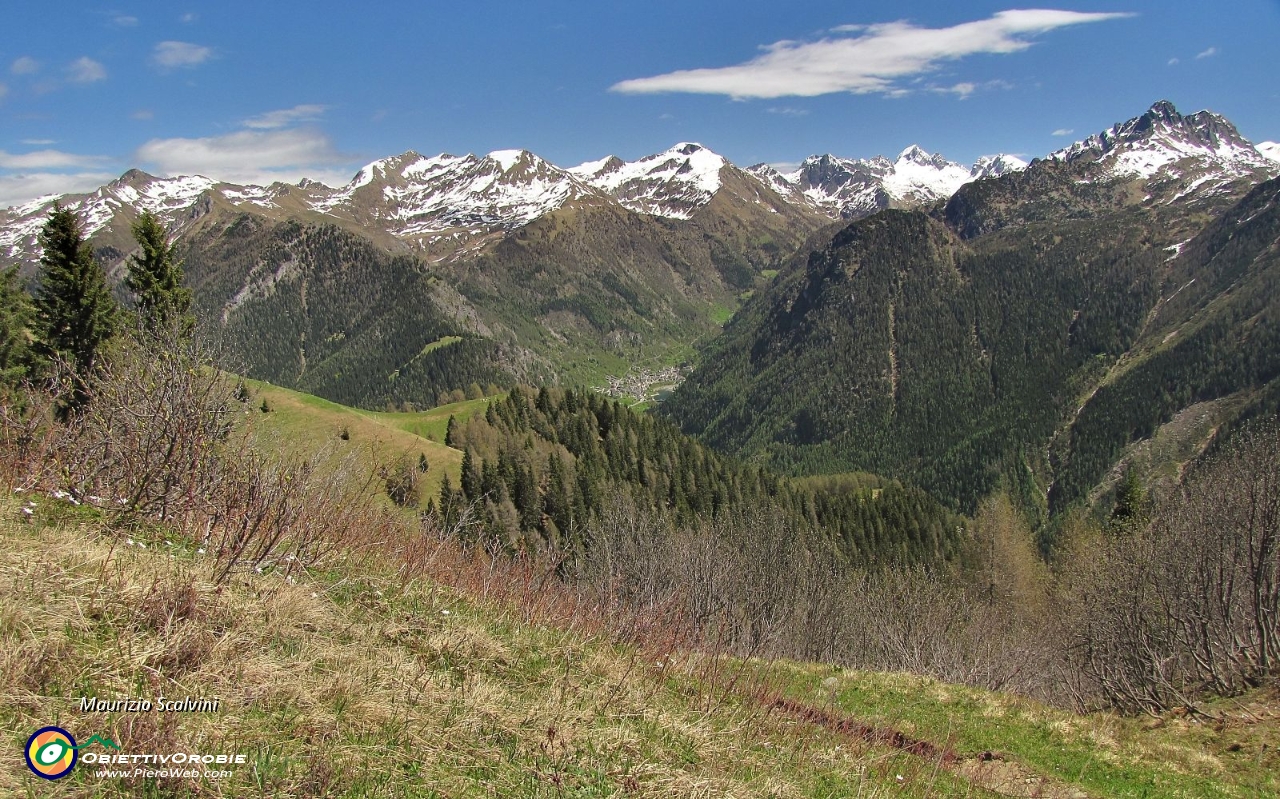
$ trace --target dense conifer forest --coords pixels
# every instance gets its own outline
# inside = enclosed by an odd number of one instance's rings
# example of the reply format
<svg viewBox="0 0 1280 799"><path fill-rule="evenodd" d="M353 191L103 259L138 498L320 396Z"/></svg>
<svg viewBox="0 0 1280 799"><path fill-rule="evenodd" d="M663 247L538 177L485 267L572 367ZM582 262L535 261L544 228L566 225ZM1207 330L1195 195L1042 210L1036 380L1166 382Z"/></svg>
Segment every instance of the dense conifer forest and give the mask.
<svg viewBox="0 0 1280 799"><path fill-rule="evenodd" d="M851 564L939 564L959 558L964 542L964 522L922 491L870 475L845 477L800 484L723 456L684 435L670 422L635 412L590 390L517 389L466 422L451 424L447 444L465 451L460 484L444 487L436 510L452 521L468 506L478 513L471 535L488 537L503 544L553 551L572 558L592 543L582 537L588 521L621 495L641 508L668 510L677 524L689 524L747 507L775 507L783 512L799 537L807 530L820 532Z"/></svg>

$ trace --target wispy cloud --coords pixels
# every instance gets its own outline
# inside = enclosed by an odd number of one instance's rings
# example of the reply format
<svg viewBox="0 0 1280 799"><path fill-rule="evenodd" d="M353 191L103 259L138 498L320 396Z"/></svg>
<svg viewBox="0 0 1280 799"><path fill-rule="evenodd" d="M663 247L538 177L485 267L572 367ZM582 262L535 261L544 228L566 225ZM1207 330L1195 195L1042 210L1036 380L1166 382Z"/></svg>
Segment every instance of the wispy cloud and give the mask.
<svg viewBox="0 0 1280 799"><path fill-rule="evenodd" d="M154 118L154 112L149 109L138 109L130 115L132 119L142 121L150 120Z"/></svg>
<svg viewBox="0 0 1280 799"><path fill-rule="evenodd" d="M1218 54L1218 48L1212 46L1195 55L1196 60L1212 57Z"/></svg>
<svg viewBox="0 0 1280 799"><path fill-rule="evenodd" d="M140 21L137 17L123 14L118 14L112 17L112 22L119 27L136 27Z"/></svg>
<svg viewBox="0 0 1280 799"><path fill-rule="evenodd" d="M28 75L33 74L39 71L40 65L34 58L27 56L21 56L13 61L10 67L10 72L15 75Z"/></svg>
<svg viewBox="0 0 1280 799"><path fill-rule="evenodd" d="M117 174L100 172L61 173L47 172L12 174L0 174L0 208L5 208L50 195L88 192L115 178Z"/></svg>
<svg viewBox="0 0 1280 799"><path fill-rule="evenodd" d="M23 139L20 143L33 146L48 146L56 143L56 140L50 139Z"/></svg>
<svg viewBox="0 0 1280 799"><path fill-rule="evenodd" d="M88 57L82 57L70 63L66 69L67 78L71 83L88 84L104 80L108 77L105 67L100 63Z"/></svg>
<svg viewBox="0 0 1280 799"><path fill-rule="evenodd" d="M932 87L931 90L935 93L947 93L954 94L960 99L966 99L976 91L978 87L974 82L961 82L949 87Z"/></svg>
<svg viewBox="0 0 1280 799"><path fill-rule="evenodd" d="M1051 135L1057 137L1068 136L1074 133L1074 129L1060 128L1053 131Z"/></svg>
<svg viewBox="0 0 1280 799"><path fill-rule="evenodd" d="M1180 63L1180 59L1173 57L1168 60L1167 65L1172 66L1176 65Z"/></svg>
<svg viewBox="0 0 1280 799"><path fill-rule="evenodd" d="M0 209L48 195L90 191L115 177L108 169L112 159L103 156L83 155L48 149L23 153L11 153L0 149L0 170L14 170L10 172L0 172ZM48 144L50 140L25 140L31 144Z"/></svg>
<svg viewBox="0 0 1280 799"><path fill-rule="evenodd" d="M1034 44L1030 37L1063 27L1133 16L1126 13L1088 13L1042 9L1000 11L989 18L944 28L923 28L904 21L866 25L846 25L832 30L833 36L810 42L784 40L763 47L764 54L742 64L726 67L683 70L656 76L623 81L611 87L613 91L628 93L678 92L727 95L736 98L775 98L787 96L814 96L837 92L899 94L907 90L898 82L936 70L943 63L978 54L1009 54L1025 50Z"/></svg>
<svg viewBox="0 0 1280 799"><path fill-rule="evenodd" d="M3 99L8 93L8 87L5 83L0 83L0 99Z"/></svg>
<svg viewBox="0 0 1280 799"><path fill-rule="evenodd" d="M179 19L182 23L186 24L190 24L196 21L198 18L197 14L193 12L189 12L181 15Z"/></svg>
<svg viewBox="0 0 1280 799"><path fill-rule="evenodd" d="M263 131L245 130L216 137L153 139L138 149L134 159L163 175L200 174L227 182L265 184L275 181L295 182L305 177L334 185L343 185L350 176L349 159L338 153L326 135L309 129Z"/></svg>
<svg viewBox="0 0 1280 799"><path fill-rule="evenodd" d="M312 104L296 105L289 109L274 110L244 121L243 125L248 128L258 130L273 130L287 127L300 122L314 121L327 110L327 106Z"/></svg>
<svg viewBox="0 0 1280 799"><path fill-rule="evenodd" d="M771 107L765 110L769 113L787 116L793 116L797 117L806 116L810 113L807 109L800 109L789 107Z"/></svg>
<svg viewBox="0 0 1280 799"><path fill-rule="evenodd" d="M100 166L109 160L104 157L80 155L54 150L43 150L17 154L12 154L0 149L0 168L5 169L43 170L81 168Z"/></svg>
<svg viewBox="0 0 1280 799"><path fill-rule="evenodd" d="M213 57L213 51L210 47L179 41L162 41L155 46L152 58L154 63L164 69L173 69L185 67L193 67L203 63Z"/></svg>

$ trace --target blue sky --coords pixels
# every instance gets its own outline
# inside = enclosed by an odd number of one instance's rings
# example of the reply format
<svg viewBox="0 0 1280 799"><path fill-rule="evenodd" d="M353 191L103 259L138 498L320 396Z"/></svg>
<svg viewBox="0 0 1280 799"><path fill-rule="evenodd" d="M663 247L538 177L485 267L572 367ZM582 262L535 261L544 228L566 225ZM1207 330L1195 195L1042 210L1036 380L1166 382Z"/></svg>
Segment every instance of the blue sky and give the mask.
<svg viewBox="0 0 1280 799"><path fill-rule="evenodd" d="M0 206L56 191L90 189L134 166L162 175L197 173L232 181L297 180L304 176L342 184L367 161L413 149L428 155L525 147L565 167L612 153L632 159L683 141L698 141L740 164L796 162L815 152L857 157L895 154L912 142L963 163L1001 151L1034 158L1139 113L1159 98L1172 100L1184 113L1206 108L1225 114L1253 141L1280 140L1280 0L1044 2L1031 12L1006 2L697 2L584 0L450 3L134 2L9 3L0 32Z"/></svg>

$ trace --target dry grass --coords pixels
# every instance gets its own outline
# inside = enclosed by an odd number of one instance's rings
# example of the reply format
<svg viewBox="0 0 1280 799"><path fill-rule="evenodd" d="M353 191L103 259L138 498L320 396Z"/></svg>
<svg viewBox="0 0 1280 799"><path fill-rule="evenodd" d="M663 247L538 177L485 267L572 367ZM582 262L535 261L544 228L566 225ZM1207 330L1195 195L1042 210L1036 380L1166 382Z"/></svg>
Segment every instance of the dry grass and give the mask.
<svg viewBox="0 0 1280 799"><path fill-rule="evenodd" d="M101 779L84 763L58 785L66 796L490 796L875 796L896 783L905 756L871 749L851 754L839 738L768 713L750 701L716 695L701 685L695 659L673 658L669 647L628 645L611 633L607 618L528 564L494 562L438 541L430 549L430 568L407 569L393 546L377 557L354 558L327 574L243 574L217 585L211 560L177 544L112 536L87 512L29 522L11 497L0 502L0 725L14 753L37 727L58 723L84 739L95 732L118 742L126 752L203 751L247 754L249 761L226 780ZM80 713L80 696L151 698L219 697L218 714ZM44 788L15 756L0 760L0 794L37 796ZM929 795L927 782L907 785L907 795Z"/></svg>

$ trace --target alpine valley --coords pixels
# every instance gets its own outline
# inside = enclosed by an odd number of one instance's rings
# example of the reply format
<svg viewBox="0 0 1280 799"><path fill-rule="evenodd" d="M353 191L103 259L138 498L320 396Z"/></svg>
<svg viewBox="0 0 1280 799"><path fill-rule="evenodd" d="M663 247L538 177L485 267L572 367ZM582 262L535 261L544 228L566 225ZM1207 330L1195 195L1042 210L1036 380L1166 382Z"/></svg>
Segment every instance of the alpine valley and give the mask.
<svg viewBox="0 0 1280 799"><path fill-rule="evenodd" d="M129 226L143 208L155 212L178 238L201 324L219 337L245 375L365 408L428 406L473 384L610 385L652 399L654 388L677 386L657 411L723 452L793 475L865 471L913 482L962 512L1002 484L1041 515L1100 497L1131 463L1154 477L1173 476L1223 429L1280 403L1280 146L1250 143L1223 117L1204 111L1186 116L1162 101L1145 113L1031 163L1003 154L964 167L911 145L893 160L812 156L787 175L763 164L741 169L700 144L686 143L630 163L613 156L565 169L526 151L426 157L412 151L370 163L341 189L312 182L241 187L196 176L158 178L133 169L91 194L45 198L0 212L0 252L34 281L40 257L36 236L55 201L78 212L100 260L119 281L133 246Z"/></svg>

